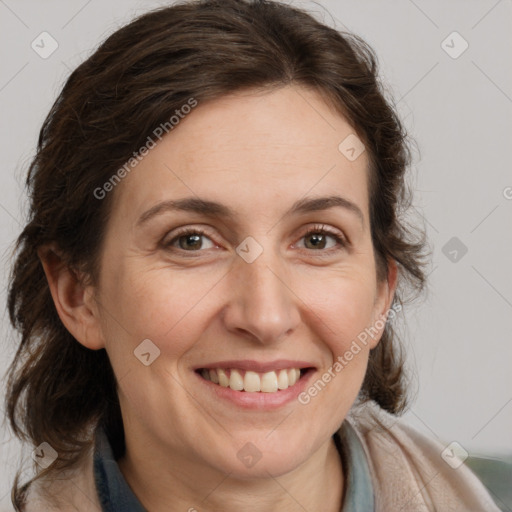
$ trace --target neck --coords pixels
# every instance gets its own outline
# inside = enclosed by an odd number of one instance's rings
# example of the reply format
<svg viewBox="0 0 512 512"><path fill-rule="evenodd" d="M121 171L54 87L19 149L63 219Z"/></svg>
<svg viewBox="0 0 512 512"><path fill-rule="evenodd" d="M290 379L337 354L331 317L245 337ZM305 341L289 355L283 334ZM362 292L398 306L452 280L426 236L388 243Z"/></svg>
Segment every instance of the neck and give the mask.
<svg viewBox="0 0 512 512"><path fill-rule="evenodd" d="M120 469L131 488L146 509L152 512L212 512L220 510L224 512L238 512L242 510L250 510L256 512L266 512L270 510L279 510L283 512L299 512L321 509L326 512L340 512L344 493L344 482L342 465L334 440L330 439L302 464L288 473L277 477L270 475L266 478L252 480L240 479L219 472L212 468L206 468L185 458L164 464L161 453L148 454L147 448L142 454L132 449L127 438L127 454L118 461Z"/></svg>

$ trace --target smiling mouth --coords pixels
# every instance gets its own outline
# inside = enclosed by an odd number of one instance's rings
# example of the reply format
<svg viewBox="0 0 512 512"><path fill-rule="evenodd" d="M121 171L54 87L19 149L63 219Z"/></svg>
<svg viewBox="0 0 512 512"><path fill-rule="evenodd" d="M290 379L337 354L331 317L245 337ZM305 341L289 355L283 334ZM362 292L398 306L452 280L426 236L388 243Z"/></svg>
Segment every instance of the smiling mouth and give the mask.
<svg viewBox="0 0 512 512"><path fill-rule="evenodd" d="M220 368L206 369L203 368L196 371L202 378L219 386L229 388L235 391L246 392L253 392L274 393L288 389L294 385L307 373L314 368L292 368L266 372L262 373L253 371L234 369L233 368L227 369Z"/></svg>

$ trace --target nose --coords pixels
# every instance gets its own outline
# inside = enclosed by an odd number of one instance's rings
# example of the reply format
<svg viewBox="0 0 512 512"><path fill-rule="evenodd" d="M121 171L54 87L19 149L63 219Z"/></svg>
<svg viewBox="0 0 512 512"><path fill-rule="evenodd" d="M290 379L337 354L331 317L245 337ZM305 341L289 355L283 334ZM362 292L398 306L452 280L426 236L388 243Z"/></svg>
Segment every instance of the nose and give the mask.
<svg viewBox="0 0 512 512"><path fill-rule="evenodd" d="M299 324L301 319L299 305L302 301L294 294L289 281L289 274L286 270L285 263L279 262L279 258L268 254L272 251L267 249L253 262L249 263L240 257L230 273L228 286L230 290L228 303L223 310L223 321L227 330L262 344L272 344L280 341L294 332Z"/></svg>

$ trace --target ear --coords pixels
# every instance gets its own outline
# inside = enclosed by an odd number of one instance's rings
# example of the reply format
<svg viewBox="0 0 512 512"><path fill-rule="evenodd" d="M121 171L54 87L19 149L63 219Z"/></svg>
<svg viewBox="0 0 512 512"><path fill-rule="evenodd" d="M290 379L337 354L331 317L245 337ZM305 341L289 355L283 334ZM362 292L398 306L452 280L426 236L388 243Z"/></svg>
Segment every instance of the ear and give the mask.
<svg viewBox="0 0 512 512"><path fill-rule="evenodd" d="M380 340L384 331L386 321L396 290L398 273L397 264L394 259L388 259L388 270L386 279L377 283L377 291L374 306L374 311L372 329L372 334L376 332L371 338L369 345L371 349L375 348Z"/></svg>
<svg viewBox="0 0 512 512"><path fill-rule="evenodd" d="M41 261L56 309L63 324L76 340L89 349L96 350L104 348L105 344L102 333L99 312L94 296L94 290L92 286L86 286L82 275L68 266L61 257L60 252L53 247L43 247L38 250L38 255Z"/></svg>

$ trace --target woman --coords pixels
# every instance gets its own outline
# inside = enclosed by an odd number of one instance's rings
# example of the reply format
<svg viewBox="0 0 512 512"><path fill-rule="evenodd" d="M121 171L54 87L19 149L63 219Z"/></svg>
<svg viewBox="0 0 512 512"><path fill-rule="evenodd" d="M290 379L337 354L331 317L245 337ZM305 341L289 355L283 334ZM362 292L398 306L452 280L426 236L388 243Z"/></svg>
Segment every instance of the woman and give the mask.
<svg viewBox="0 0 512 512"><path fill-rule="evenodd" d="M325 511L498 510L481 484L464 465L455 470L441 458L442 446L397 421L396 415L406 407L406 382L393 324L407 289L420 292L424 284L423 262L425 241L399 220L398 213L408 204L404 178L410 155L402 126L378 86L375 56L362 39L327 28L302 11L278 3L232 0L183 3L148 13L112 34L69 78L41 130L37 154L30 168L31 218L20 237L8 303L13 324L22 332L22 341L10 371L8 414L15 433L32 443L37 477L26 485L14 482L13 501L17 510L144 511L320 510Z"/></svg>

